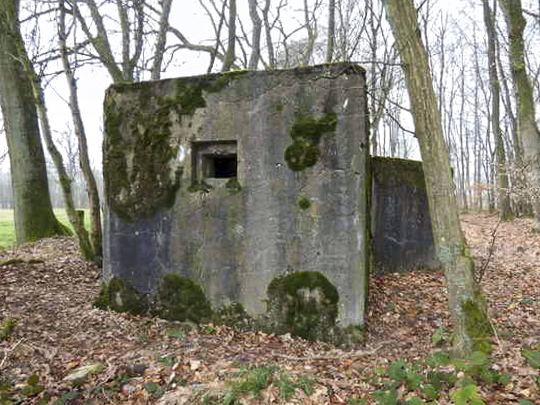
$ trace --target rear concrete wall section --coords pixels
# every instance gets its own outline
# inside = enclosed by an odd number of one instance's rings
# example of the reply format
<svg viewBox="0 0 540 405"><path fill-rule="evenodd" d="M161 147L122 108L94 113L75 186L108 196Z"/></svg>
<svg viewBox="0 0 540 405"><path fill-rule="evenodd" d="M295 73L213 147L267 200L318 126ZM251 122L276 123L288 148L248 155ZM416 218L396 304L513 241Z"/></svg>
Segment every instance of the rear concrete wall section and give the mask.
<svg viewBox="0 0 540 405"><path fill-rule="evenodd" d="M104 270L106 277L116 276L128 279L139 292L154 294L162 276L170 272L194 279L202 284L211 302L217 307L238 301L253 315L264 313L267 286L274 277L291 271L321 271L337 288L340 296L339 319L342 325L363 324L368 272L368 196L369 190L365 73L357 65L345 63L282 71L256 72L166 80L138 86L111 87L105 105L112 106L114 122L111 118L106 128L119 129L122 148L114 148L105 141L104 161L114 155L117 167L126 168L130 182L106 180L107 201ZM165 104L175 99L179 104L168 113L169 142L176 155L167 162L169 170L155 169L154 182L173 191L174 204L167 205L165 196L148 209L143 206L133 214L127 203L142 200L143 172L137 173L135 162L145 148L137 148L145 131L133 129L142 123L135 119L133 111L139 109L151 119L156 113L156 103ZM300 157L306 162L318 156L302 170L292 170L285 158L285 150L294 143L290 133L293 128L304 130L319 119L335 121L335 127L322 133L318 145ZM201 92L203 101L191 107L178 93L179 89L192 88L201 82L213 84ZM306 134L299 136L294 132L298 144L311 145ZM159 187L152 195L163 195Z"/></svg>
<svg viewBox="0 0 540 405"><path fill-rule="evenodd" d="M383 157L371 157L373 185L371 203L373 272L378 274L390 272L400 272L409 271L421 268L426 269L440 268L440 262L436 259L429 208L422 166L422 162L402 159Z"/></svg>

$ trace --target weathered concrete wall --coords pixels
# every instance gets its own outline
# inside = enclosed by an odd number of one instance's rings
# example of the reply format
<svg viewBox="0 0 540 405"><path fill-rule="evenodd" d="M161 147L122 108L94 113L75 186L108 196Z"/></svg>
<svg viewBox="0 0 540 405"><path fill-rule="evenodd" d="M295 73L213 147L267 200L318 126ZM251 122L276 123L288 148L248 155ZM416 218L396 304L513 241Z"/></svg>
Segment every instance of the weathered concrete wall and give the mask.
<svg viewBox="0 0 540 405"><path fill-rule="evenodd" d="M431 225L423 171L421 162L401 159L380 157L373 157L371 161L373 184L371 211L372 223L372 235L373 271L377 273L409 271L420 268L436 268L440 265L436 258Z"/></svg>
<svg viewBox="0 0 540 405"><path fill-rule="evenodd" d="M251 315L265 311L266 288L275 276L292 271L320 271L337 287L339 294L339 320L345 325L363 323L368 266L367 206L369 187L364 70L352 64L333 64L285 71L243 72L178 79L132 85L112 86L105 101L107 134L104 146L105 184L107 204L104 270L107 277L114 275L129 279L139 291L152 294L164 273L173 272L199 281L215 306L240 301Z"/></svg>

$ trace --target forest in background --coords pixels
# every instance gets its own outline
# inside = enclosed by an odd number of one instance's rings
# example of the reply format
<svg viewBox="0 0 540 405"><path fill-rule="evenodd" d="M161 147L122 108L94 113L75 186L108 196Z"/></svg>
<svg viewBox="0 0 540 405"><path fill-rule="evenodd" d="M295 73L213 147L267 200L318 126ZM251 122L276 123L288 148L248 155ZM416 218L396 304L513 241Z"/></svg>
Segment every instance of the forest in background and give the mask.
<svg viewBox="0 0 540 405"><path fill-rule="evenodd" d="M74 77L78 86L82 120L87 128L90 157L95 171L100 172L102 129L101 107L104 89L115 80L144 80L237 69L275 69L343 60L356 61L366 68L371 126L371 145L373 155L420 159L398 53L380 1L372 0L360 2L350 0L306 0L293 2L285 0L251 0L247 4L213 0L193 2L189 5L170 1L134 1L115 2L78 1L79 16L69 12L66 16L66 45ZM495 209L497 196L497 143L493 132L487 38L481 1L462 0L450 3L428 0L417 3L421 35L426 45L445 135L449 148L461 209ZM43 84L54 138L63 156L71 178L77 207L87 207L83 179L77 160L77 143L67 104L69 98L62 67L58 42L58 1L21 0L21 26L30 59ZM509 174L508 193L514 197L513 203L534 191L522 184L526 168L520 165L520 149L516 134L516 111L509 60L509 46L504 17L496 1L490 3L494 17L496 37L495 53L501 93L500 119L506 166ZM540 89L540 61L536 50L540 45L540 3L531 0L524 2L526 66L537 102ZM8 163L4 162L0 176L0 207L12 207ZM62 196L54 168L49 162L49 175L53 206L63 207ZM90 46L92 36L106 39L112 53L106 57ZM162 11L168 11L169 29L163 30ZM6 156L8 147L4 144L2 156Z"/></svg>

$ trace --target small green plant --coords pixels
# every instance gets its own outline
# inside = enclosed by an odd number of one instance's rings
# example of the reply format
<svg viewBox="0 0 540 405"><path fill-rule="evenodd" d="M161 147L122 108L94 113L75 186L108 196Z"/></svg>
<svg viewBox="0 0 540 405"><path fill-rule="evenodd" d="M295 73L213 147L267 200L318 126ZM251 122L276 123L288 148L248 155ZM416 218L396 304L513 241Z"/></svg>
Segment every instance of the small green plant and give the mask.
<svg viewBox="0 0 540 405"><path fill-rule="evenodd" d="M371 383L378 388L371 394L378 405L402 405L433 404L440 399L442 391L451 391L452 401L457 405L483 405L479 387L481 384L494 385L507 385L511 380L511 375L497 371L493 366L491 358L484 351L477 351L465 359L451 359L448 353L439 350L427 356L425 361L412 363L402 360L392 362L385 370L375 370L375 376L371 378ZM462 378L458 378L459 373L463 374ZM407 396L408 400L399 399Z"/></svg>
<svg viewBox="0 0 540 405"><path fill-rule="evenodd" d="M44 389L43 385L39 385L39 377L37 374L33 374L27 379L26 384L21 390L20 393L23 396L28 397L32 397L36 396L41 393Z"/></svg>
<svg viewBox="0 0 540 405"><path fill-rule="evenodd" d="M3 380L0 375L0 405L11 405L14 403L10 400L12 399L12 395L11 384L8 383L4 381Z"/></svg>
<svg viewBox="0 0 540 405"><path fill-rule="evenodd" d="M166 388L154 382L150 382L145 384L144 385L144 389L150 394L151 398L156 399L160 398L165 393L166 389Z"/></svg>
<svg viewBox="0 0 540 405"><path fill-rule="evenodd" d="M177 358L175 356L171 355L169 356L163 356L156 360L157 362L162 364L168 367L172 367L177 362Z"/></svg>
<svg viewBox="0 0 540 405"><path fill-rule="evenodd" d="M540 369L540 344L539 344L534 347L523 347L521 350L521 355L526 359L528 364L532 367L536 369Z"/></svg>
<svg viewBox="0 0 540 405"><path fill-rule="evenodd" d="M177 328L167 329L167 336L170 338L172 338L180 340L184 340L185 338L185 332L182 330Z"/></svg>
<svg viewBox="0 0 540 405"><path fill-rule="evenodd" d="M272 385L278 388L280 398L286 402L288 402L294 394L297 389L301 389L308 396L313 394L315 381L309 377L301 376L297 379L293 379L290 375L282 371L276 366L270 365L239 371L228 384L230 388L219 398L212 394L207 395L203 400L203 404L235 405L241 403L240 400L247 395L251 395L256 398L260 398L262 391Z"/></svg>
<svg viewBox="0 0 540 405"><path fill-rule="evenodd" d="M432 338L432 342L434 346L440 346L444 344L445 342L445 336L447 331L443 328L439 328L433 333Z"/></svg>
<svg viewBox="0 0 540 405"><path fill-rule="evenodd" d="M72 391L62 394L61 398L58 399L53 402L52 405L63 405L72 403L73 402L70 402L75 400L79 397L79 393L75 391Z"/></svg>
<svg viewBox="0 0 540 405"><path fill-rule="evenodd" d="M12 334L16 324L16 322L13 318L9 317L8 317L3 320L1 325L0 328L0 341L6 339Z"/></svg>
<svg viewBox="0 0 540 405"><path fill-rule="evenodd" d="M480 396L479 391L479 387L474 384L465 384L451 394L451 398L455 405L485 405Z"/></svg>

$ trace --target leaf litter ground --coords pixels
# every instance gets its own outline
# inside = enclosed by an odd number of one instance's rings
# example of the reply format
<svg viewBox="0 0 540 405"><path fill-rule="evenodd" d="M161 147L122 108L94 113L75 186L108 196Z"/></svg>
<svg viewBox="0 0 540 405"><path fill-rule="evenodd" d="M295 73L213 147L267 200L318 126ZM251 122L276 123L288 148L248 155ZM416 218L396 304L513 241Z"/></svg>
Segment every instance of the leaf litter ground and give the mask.
<svg viewBox="0 0 540 405"><path fill-rule="evenodd" d="M69 238L54 238L0 251L0 261L18 259L0 266L0 320L11 318L16 321L13 332L0 343L0 378L19 394L26 386L28 395L9 397L23 403L92 404L189 404L221 394L231 390L230 381L247 369L270 367L294 381L308 381L309 390L293 386L291 395L279 395L284 386L277 384L278 374L272 374L276 383L262 388L258 394L243 395L242 402L249 404L377 404L370 394L377 388L375 381L380 370L399 359L418 360L434 350L434 334L444 346L450 329L443 271L383 275L371 277L365 343L361 346L345 350L321 343L311 343L285 335L276 336L258 332L240 332L225 326L207 325L198 326L149 318L144 318L95 309L91 304L100 287L99 268L81 260L73 240ZM521 219L499 224L496 216L480 214L462 216L463 228L475 258L477 270L483 273L482 288L488 299L493 323L496 328L494 367L512 374L512 381L504 386L482 388L481 395L485 404L517 404L520 399L540 404L534 380L539 374L522 359L520 348L540 343L540 235L531 232L531 220ZM100 364L103 369L80 380L66 381L66 377L78 367ZM439 399L439 404L451 404L447 393ZM29 388L38 387L33 393Z"/></svg>

